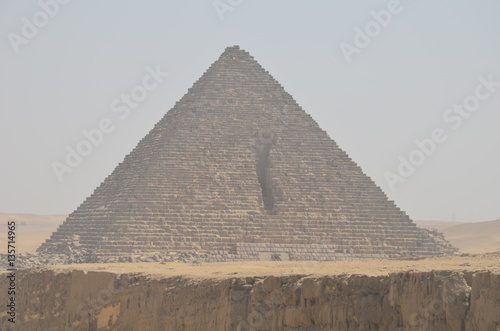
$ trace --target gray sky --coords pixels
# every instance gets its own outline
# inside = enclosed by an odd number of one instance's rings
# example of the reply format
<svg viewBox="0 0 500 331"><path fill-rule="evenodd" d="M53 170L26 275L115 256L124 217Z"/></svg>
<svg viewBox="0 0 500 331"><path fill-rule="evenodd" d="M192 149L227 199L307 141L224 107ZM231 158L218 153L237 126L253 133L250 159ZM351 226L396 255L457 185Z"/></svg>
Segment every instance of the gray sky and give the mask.
<svg viewBox="0 0 500 331"><path fill-rule="evenodd" d="M396 203L414 219L427 220L485 221L500 218L500 131L498 127L500 120L500 2L493 0L470 1L458 0L432 1L428 0L374 1L273 1L251 0L147 1L70 1L66 0L18 1L0 0L0 186L0 212L49 214L70 213L91 193L138 142L219 56L227 46L236 44L248 51L276 78L295 99ZM70 173L64 173L60 182L53 169L53 163L66 164L67 146L75 150L87 138L81 130L93 131L106 117L113 126ZM133 91L139 100L128 114L112 111L125 104L120 97ZM168 72L168 76L148 81L147 95L140 94L144 78L154 70Z"/></svg>

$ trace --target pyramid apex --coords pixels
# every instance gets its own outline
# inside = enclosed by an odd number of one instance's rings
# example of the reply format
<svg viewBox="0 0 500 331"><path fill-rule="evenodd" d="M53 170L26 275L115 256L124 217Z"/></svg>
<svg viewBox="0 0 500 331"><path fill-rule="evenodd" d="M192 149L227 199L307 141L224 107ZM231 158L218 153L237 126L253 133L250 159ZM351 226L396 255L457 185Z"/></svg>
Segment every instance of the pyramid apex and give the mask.
<svg viewBox="0 0 500 331"><path fill-rule="evenodd" d="M226 54L230 54L239 53L239 54L243 53L248 55L250 54L246 51L242 49L241 49L239 45L231 45L233 46L228 46L223 53L223 55Z"/></svg>

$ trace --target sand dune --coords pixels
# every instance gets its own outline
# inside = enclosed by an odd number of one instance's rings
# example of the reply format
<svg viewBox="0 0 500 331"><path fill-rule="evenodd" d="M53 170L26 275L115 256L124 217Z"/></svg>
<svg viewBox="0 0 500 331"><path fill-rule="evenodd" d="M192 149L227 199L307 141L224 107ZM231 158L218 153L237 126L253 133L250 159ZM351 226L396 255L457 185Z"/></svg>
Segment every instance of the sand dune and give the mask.
<svg viewBox="0 0 500 331"><path fill-rule="evenodd" d="M446 239L450 241L455 247L459 248L461 252L468 253L477 253L496 252L500 251L500 219L492 221L472 223L459 223L451 222L429 221L416 221L415 223L419 226L425 228L434 228L443 233Z"/></svg>

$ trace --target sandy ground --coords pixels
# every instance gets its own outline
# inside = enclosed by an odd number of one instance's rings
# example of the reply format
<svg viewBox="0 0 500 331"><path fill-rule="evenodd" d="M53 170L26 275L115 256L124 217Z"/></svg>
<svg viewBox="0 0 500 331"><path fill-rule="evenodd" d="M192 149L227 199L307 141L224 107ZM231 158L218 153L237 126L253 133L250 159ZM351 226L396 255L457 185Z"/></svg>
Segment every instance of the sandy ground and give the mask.
<svg viewBox="0 0 500 331"><path fill-rule="evenodd" d="M312 262L249 262L188 264L182 263L135 263L89 264L43 267L60 272L66 272L70 270L97 271L102 271L120 274L129 273L145 274L153 278L162 278L180 276L195 280L208 279L224 279L236 277L263 276L281 276L297 274L318 277L327 275L356 274L375 276L412 270L420 272L438 270L461 271L473 271L488 270L494 273L500 274L500 253L490 253L492 254L474 255L464 254L460 256L437 257L417 260L368 260L346 261Z"/></svg>

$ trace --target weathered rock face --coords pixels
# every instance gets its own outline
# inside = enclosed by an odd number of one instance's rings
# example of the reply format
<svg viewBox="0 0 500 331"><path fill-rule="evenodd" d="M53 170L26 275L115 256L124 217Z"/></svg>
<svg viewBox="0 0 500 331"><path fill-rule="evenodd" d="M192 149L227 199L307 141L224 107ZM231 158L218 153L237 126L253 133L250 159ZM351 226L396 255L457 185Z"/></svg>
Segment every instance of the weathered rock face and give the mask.
<svg viewBox="0 0 500 331"><path fill-rule="evenodd" d="M194 251L206 255L205 261L288 260L336 260L438 255L453 253L453 248L441 238L417 227L348 156L295 101L274 78L246 52L236 47L229 47L124 160L39 249L39 253L64 254L72 262L116 262L132 254Z"/></svg>
<svg viewBox="0 0 500 331"><path fill-rule="evenodd" d="M318 278L309 278L297 275L277 277L252 277L215 280L196 280L180 277L154 279L136 275L75 271L66 273L38 270L18 271L20 291L17 296L18 315L15 328L8 322L4 304L0 310L0 330L241 330L488 330L495 331L500 329L500 275L488 272L407 272L382 276L329 276ZM6 286L2 283L2 294Z"/></svg>

